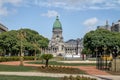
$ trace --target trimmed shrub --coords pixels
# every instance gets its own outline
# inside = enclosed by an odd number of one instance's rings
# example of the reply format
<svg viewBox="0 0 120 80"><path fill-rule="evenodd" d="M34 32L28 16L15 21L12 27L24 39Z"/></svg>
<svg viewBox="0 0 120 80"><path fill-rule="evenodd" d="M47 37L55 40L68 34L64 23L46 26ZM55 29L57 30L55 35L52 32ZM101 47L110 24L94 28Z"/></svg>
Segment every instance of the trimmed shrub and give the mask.
<svg viewBox="0 0 120 80"><path fill-rule="evenodd" d="M10 56L8 57L0 57L0 62L1 62L14 61L19 61L20 59L20 57L18 56ZM24 56L24 60L34 60L35 57L33 56Z"/></svg>
<svg viewBox="0 0 120 80"><path fill-rule="evenodd" d="M24 60L34 60L35 56L24 56Z"/></svg>
<svg viewBox="0 0 120 80"><path fill-rule="evenodd" d="M17 56L13 56L11 57L0 57L0 62L4 62L11 61L18 61L19 59L19 57Z"/></svg>

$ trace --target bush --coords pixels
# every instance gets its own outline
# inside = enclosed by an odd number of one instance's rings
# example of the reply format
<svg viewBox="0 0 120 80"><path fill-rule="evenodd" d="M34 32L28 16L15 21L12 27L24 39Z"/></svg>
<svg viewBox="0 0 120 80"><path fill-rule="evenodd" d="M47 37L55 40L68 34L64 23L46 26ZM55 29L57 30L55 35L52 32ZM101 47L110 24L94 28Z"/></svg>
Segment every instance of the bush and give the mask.
<svg viewBox="0 0 120 80"><path fill-rule="evenodd" d="M24 56L24 60L34 60L35 58L35 56Z"/></svg>
<svg viewBox="0 0 120 80"><path fill-rule="evenodd" d="M4 62L11 61L18 61L19 59L19 57L17 56L14 56L10 57L2 57L0 58L0 62Z"/></svg>
<svg viewBox="0 0 120 80"><path fill-rule="evenodd" d="M8 57L0 57L0 62L1 62L14 61L19 61L20 59L20 57L18 56L10 56ZM24 60L34 60L35 57L33 56L24 56Z"/></svg>

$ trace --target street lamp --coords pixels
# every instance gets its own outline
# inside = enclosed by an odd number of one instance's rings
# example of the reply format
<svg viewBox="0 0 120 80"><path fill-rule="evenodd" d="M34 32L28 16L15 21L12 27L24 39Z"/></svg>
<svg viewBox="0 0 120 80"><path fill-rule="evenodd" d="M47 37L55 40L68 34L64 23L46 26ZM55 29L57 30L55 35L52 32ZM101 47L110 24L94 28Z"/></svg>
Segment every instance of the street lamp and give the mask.
<svg viewBox="0 0 120 80"><path fill-rule="evenodd" d="M76 41L76 55L78 55L79 51L78 52L79 48L79 44L80 40L79 37Z"/></svg>
<svg viewBox="0 0 120 80"><path fill-rule="evenodd" d="M95 50L96 54L96 68L98 68L99 64L99 62L97 58L98 58L98 54L97 56L98 52L97 54L98 50L96 46Z"/></svg>
<svg viewBox="0 0 120 80"><path fill-rule="evenodd" d="M104 51L103 56L103 60L105 63L106 64L102 66L105 66L102 68L107 69L107 56L106 52L107 48L105 45L103 48Z"/></svg>
<svg viewBox="0 0 120 80"><path fill-rule="evenodd" d="M115 73L117 70L116 66L117 68L116 63L117 51L117 47L112 48L114 49L114 61L115 59L114 64L114 69Z"/></svg>

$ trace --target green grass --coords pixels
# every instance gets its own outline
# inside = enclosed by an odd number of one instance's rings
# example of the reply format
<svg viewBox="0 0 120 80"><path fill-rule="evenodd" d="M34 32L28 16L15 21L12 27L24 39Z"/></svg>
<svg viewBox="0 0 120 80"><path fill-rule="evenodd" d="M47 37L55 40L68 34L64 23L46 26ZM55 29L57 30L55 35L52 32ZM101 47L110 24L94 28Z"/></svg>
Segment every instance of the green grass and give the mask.
<svg viewBox="0 0 120 80"><path fill-rule="evenodd" d="M4 65L0 65L0 71L15 71L19 72L22 71L37 71L37 68L36 67L32 67L22 66L16 66Z"/></svg>
<svg viewBox="0 0 120 80"><path fill-rule="evenodd" d="M97 64L93 63L65 63L53 61L51 61L50 60L49 65L55 65L68 66L95 66ZM33 64L45 64L40 61L35 61L37 62L28 62L26 63Z"/></svg>
<svg viewBox="0 0 120 80"><path fill-rule="evenodd" d="M34 76L12 76L4 75L0 75L0 80L59 80L59 78L46 77L42 77Z"/></svg>
<svg viewBox="0 0 120 80"><path fill-rule="evenodd" d="M83 71L78 69L74 69L65 67L61 68L60 65L57 69L57 67L54 67L50 69L41 69L41 67L36 67L22 66L16 66L4 65L0 65L0 71L3 71L8 72L6 71L11 72L9 71L16 72L42 72L53 73L65 73L69 74L67 73L81 74L87 74ZM56 71L57 71L58 72L56 72ZM73 71L74 71L74 72L73 73Z"/></svg>

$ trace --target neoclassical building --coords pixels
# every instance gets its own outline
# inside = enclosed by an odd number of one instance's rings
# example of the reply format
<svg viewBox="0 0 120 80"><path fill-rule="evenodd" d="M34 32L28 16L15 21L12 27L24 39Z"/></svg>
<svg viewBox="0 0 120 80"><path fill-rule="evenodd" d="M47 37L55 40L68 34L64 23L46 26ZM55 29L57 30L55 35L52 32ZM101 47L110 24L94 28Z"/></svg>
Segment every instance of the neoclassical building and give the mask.
<svg viewBox="0 0 120 80"><path fill-rule="evenodd" d="M106 24L102 26L97 26L97 29L101 29L99 28L104 29L111 31L111 27L108 22L107 20L106 23Z"/></svg>
<svg viewBox="0 0 120 80"><path fill-rule="evenodd" d="M112 22L111 31L114 32L120 32L120 20L117 21L119 22L113 23Z"/></svg>
<svg viewBox="0 0 120 80"><path fill-rule="evenodd" d="M79 38L75 40L73 39L67 40L69 41L64 42L64 39L62 33L63 31L61 22L59 20L58 16L57 16L55 21L53 25L52 36L52 37L49 43L48 48L49 53L53 54L55 56L59 55L63 56L68 55L79 55L80 56L83 46L82 43L82 39L79 39Z"/></svg>
<svg viewBox="0 0 120 80"><path fill-rule="evenodd" d="M100 28L108 30L114 32L120 32L120 20L117 21L119 22L113 23L112 23L111 27L108 23L108 21L105 22L107 23L103 26L98 26L97 29L101 29Z"/></svg>
<svg viewBox="0 0 120 80"><path fill-rule="evenodd" d="M0 23L0 33L8 31L8 28L4 26L4 25Z"/></svg>

